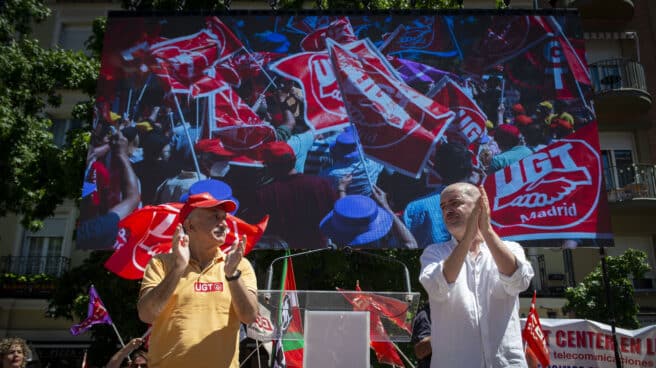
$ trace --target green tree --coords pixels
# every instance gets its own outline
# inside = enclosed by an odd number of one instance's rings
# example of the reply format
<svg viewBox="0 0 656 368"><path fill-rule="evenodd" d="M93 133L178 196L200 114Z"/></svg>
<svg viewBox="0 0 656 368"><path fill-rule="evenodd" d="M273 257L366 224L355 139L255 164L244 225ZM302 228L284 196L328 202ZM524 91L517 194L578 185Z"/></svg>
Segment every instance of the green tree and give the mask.
<svg viewBox="0 0 656 368"><path fill-rule="evenodd" d="M632 280L643 278L645 273L651 269L647 261L647 256L644 252L629 248L623 255L614 257L608 255L606 259L610 289L610 298L615 317L616 325L625 328L634 329L639 327L639 323L636 317L639 309L633 297L634 291ZM570 287L566 290L565 295L567 302L563 308L565 312L572 312L579 318L589 319L605 323L610 323L612 316L607 303L606 290L602 276L601 263L591 273L586 276L582 282L575 287Z"/></svg>
<svg viewBox="0 0 656 368"><path fill-rule="evenodd" d="M89 94L93 93L99 64L97 59L92 59L79 52L42 48L32 36L31 25L45 20L51 13L41 0L7 0L0 12L0 173L0 217L12 212L23 214L23 224L31 228L38 226L39 220L51 215L64 198L75 198L79 196L87 141L83 135L72 134L66 146L62 148L56 146L49 128L53 125L45 110L61 105L60 91L74 89L81 90Z"/></svg>

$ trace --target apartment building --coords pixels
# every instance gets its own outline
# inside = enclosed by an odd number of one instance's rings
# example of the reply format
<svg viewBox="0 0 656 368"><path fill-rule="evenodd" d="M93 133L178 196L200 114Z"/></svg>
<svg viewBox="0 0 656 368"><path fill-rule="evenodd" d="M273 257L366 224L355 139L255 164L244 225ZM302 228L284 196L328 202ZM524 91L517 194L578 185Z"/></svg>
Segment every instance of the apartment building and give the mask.
<svg viewBox="0 0 656 368"><path fill-rule="evenodd" d="M643 280L635 280L636 288L635 298L640 306L640 319L643 325L656 323L656 222L656 108L652 107L656 89L656 59L654 51L656 43L656 4L648 0L513 0L508 2L510 7L524 9L562 7L579 8L586 37L587 57L594 85L594 101L598 119L605 177L616 247L607 249L608 255L619 255L629 248L639 249L645 252L653 269ZM31 232L20 226L20 216L10 216L0 219L0 274L8 272L19 275L48 274L56 276L80 264L88 256L88 252L76 250L72 237L78 210L72 201L66 201L38 232ZM4 280L0 294L0 336L20 336L29 340L42 361L79 361L82 351L88 344L89 335L75 337L68 332L70 321L47 319L47 298L52 286L47 283L12 283ZM544 317L562 317L563 288L580 282L599 261L599 249L573 248L566 242L562 248L529 248L527 253L537 271L533 286L539 293L539 312ZM58 46L82 51L85 41L91 33L92 20L120 7L120 2L95 0L83 1L49 1L54 15L36 28L36 35L44 47ZM63 143L66 131L80 123L70 119L71 107L83 97L73 92L67 92L61 107L49 112L55 123L53 129L56 142ZM269 9L268 1L231 1L232 9ZM494 8L494 0L464 0L464 9ZM522 310L527 311L530 300L526 296L522 301Z"/></svg>

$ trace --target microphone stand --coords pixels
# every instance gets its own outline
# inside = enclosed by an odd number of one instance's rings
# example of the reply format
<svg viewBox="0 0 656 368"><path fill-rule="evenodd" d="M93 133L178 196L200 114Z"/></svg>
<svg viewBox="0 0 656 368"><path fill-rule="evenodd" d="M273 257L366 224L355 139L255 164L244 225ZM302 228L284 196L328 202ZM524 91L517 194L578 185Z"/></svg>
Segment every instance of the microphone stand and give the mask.
<svg viewBox="0 0 656 368"><path fill-rule="evenodd" d="M329 243L329 247L314 249L297 253L286 255L275 258L270 264L267 271L267 280L266 289L271 290L273 278L273 267L275 263L279 261L284 259L291 258L299 256L306 255L323 251L336 249L333 243ZM270 294L264 296L267 301L270 299Z"/></svg>
<svg viewBox="0 0 656 368"><path fill-rule="evenodd" d="M373 253L359 249L354 249L348 246L344 247L344 251L347 255L351 254L355 252L366 255L383 260L394 263L399 264L403 267L404 271L406 290L407 294L405 299L409 302L413 301L412 300L412 291L410 279L410 275L407 267L404 263L394 258Z"/></svg>

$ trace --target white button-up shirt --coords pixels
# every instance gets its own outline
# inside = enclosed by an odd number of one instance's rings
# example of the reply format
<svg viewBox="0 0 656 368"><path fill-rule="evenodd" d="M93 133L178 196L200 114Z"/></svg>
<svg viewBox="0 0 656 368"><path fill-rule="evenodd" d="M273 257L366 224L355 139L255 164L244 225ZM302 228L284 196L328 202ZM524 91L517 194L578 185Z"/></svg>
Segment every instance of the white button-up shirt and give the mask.
<svg viewBox="0 0 656 368"><path fill-rule="evenodd" d="M450 284L446 280L443 273L444 262L457 244L455 239L442 243L429 245L424 251L421 257L421 271L419 280L428 293L431 310L431 335L432 355L431 368L448 367L477 368L527 367L522 343L520 322L518 313L519 307L518 294L527 289L534 274L531 264L527 261L521 246L514 242L504 242L516 258L517 268L513 275L507 276L500 273L486 244L481 245L479 254L474 258L468 254L455 282Z"/></svg>

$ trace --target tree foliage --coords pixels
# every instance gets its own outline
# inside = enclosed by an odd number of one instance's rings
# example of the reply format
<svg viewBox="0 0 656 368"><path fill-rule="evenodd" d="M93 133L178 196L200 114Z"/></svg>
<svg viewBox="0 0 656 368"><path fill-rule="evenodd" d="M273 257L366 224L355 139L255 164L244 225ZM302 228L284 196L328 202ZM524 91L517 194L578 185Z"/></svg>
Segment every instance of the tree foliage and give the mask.
<svg viewBox="0 0 656 368"><path fill-rule="evenodd" d="M86 146L84 137L71 138L68 145L62 148L55 146L50 128L53 123L45 111L61 104L61 90L79 89L89 93L93 91L99 63L80 52L75 52L58 49L43 49L31 34L31 24L43 21L51 13L42 0L7 0L0 14L0 171L0 217L12 212L23 214L23 225L34 229L39 220L51 215L64 198L74 198L79 196Z"/></svg>
<svg viewBox="0 0 656 368"><path fill-rule="evenodd" d="M644 252L629 248L623 255L614 257L608 255L606 259L610 289L610 298L615 317L616 325L625 328L634 329L640 327L637 319L638 307L633 297L634 289L632 279L641 279L651 268L647 261L647 256ZM575 287L570 287L566 290L565 295L567 302L563 309L567 312L572 312L579 318L588 319L610 324L612 318L611 311L607 303L606 290L602 276L602 268L600 263L591 273L586 276L582 282Z"/></svg>

